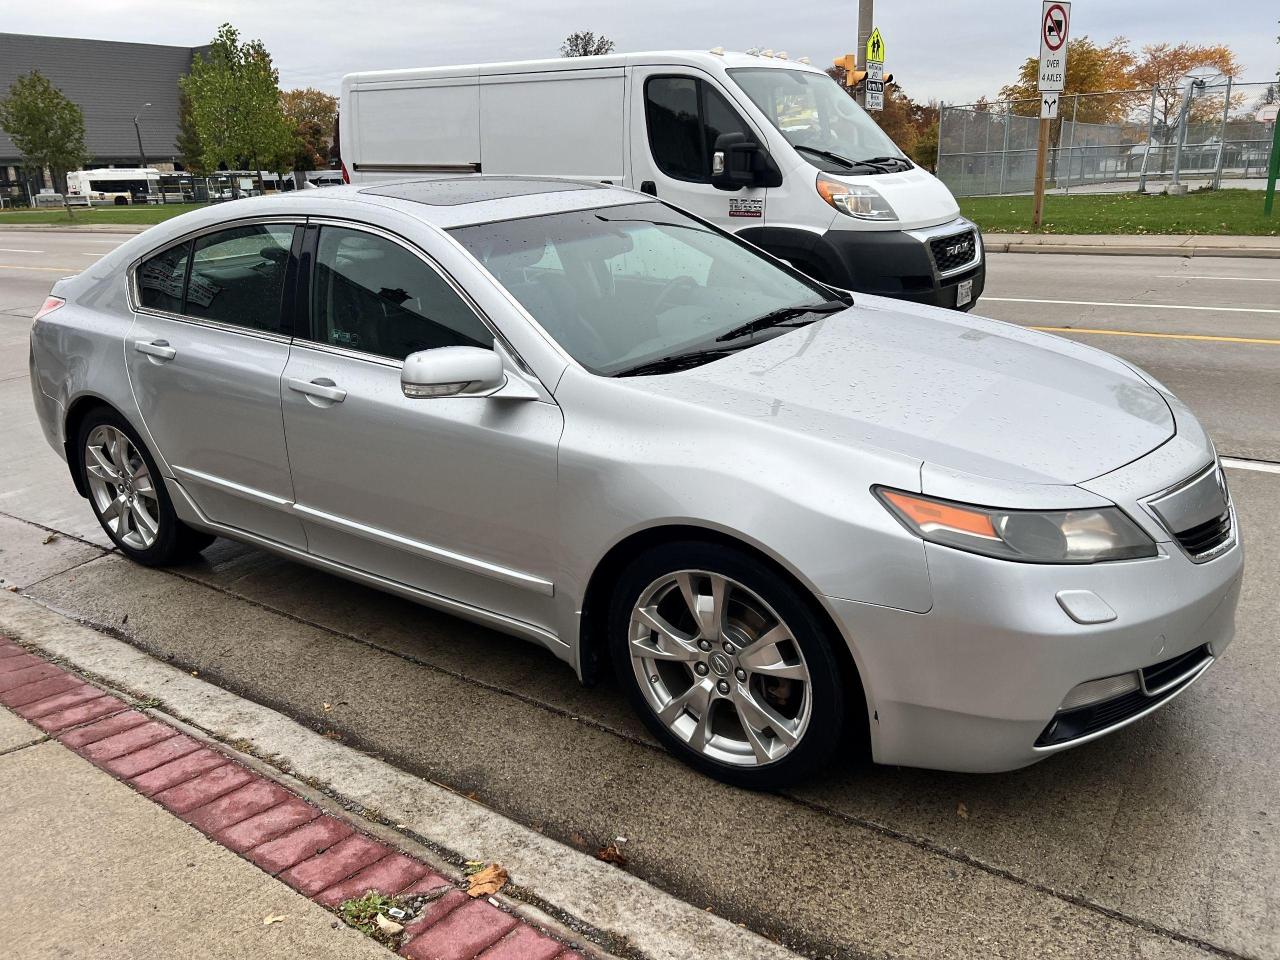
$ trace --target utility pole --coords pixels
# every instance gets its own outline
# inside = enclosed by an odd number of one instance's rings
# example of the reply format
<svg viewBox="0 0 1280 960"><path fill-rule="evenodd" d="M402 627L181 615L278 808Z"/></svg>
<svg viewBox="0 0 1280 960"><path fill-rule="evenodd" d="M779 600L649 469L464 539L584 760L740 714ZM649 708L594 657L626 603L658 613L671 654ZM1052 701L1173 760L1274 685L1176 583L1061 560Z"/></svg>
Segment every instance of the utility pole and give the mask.
<svg viewBox="0 0 1280 960"><path fill-rule="evenodd" d="M1045 182L1045 167L1050 144L1051 121L1058 116L1060 95L1065 87L1067 60L1067 44L1071 3L1067 0L1043 0L1040 27L1040 51L1037 88L1040 102L1040 117L1033 199L1032 226L1037 230L1042 223Z"/></svg>
<svg viewBox="0 0 1280 960"><path fill-rule="evenodd" d="M865 51L874 27L874 0L859 0L858 37L858 43L855 49L860 52L858 56L862 56L861 51ZM856 98L859 104L865 106L865 86L858 90Z"/></svg>
<svg viewBox="0 0 1280 960"><path fill-rule="evenodd" d="M139 119L141 111L135 115L133 119L141 163L142 168L146 168L148 165L141 137ZM148 102L143 105L144 110L151 107L151 103Z"/></svg>

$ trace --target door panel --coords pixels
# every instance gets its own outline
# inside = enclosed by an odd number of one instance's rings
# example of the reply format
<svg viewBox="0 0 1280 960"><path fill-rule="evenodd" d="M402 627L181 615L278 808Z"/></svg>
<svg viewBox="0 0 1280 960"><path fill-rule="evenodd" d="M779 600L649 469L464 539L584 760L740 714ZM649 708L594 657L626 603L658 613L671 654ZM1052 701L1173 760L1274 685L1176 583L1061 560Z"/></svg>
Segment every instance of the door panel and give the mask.
<svg viewBox="0 0 1280 960"><path fill-rule="evenodd" d="M412 586L543 626L550 626L555 526L556 450L563 422L558 406L549 403L491 398L406 399L401 390L399 364L332 352L297 342L285 370L285 386L283 406L297 504L312 553ZM341 401L303 391L317 381L342 393Z"/></svg>
<svg viewBox="0 0 1280 960"><path fill-rule="evenodd" d="M156 448L203 512L213 520L266 536L294 547L306 547L301 524L287 509L293 498L280 407L280 378L289 354L289 342L138 313L125 348L133 391ZM174 352L169 359L144 351L158 343Z"/></svg>
<svg viewBox="0 0 1280 960"><path fill-rule="evenodd" d="M762 145L766 140L710 77L674 74L669 67L636 67L631 82L632 184L637 187L649 180L654 183L658 197L732 231L762 225L768 189L762 187L723 191L708 183L715 137L720 133L743 132Z"/></svg>

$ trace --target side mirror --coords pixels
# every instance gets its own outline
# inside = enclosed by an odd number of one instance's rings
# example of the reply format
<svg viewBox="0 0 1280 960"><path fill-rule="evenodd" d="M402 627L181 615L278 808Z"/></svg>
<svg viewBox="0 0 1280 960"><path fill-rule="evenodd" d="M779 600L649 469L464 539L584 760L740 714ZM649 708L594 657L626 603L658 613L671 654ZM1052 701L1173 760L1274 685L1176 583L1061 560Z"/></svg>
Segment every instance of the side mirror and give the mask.
<svg viewBox="0 0 1280 960"><path fill-rule="evenodd" d="M715 142L712 160L711 184L718 189L732 191L747 187L780 186L782 182L781 174L769 153L762 145L747 139L745 134L738 132L720 134Z"/></svg>
<svg viewBox="0 0 1280 960"><path fill-rule="evenodd" d="M401 377L402 391L406 397L415 398L466 396L485 396L501 388L506 381L502 360L495 351L478 347L462 346L449 346L425 350L411 354L404 360Z"/></svg>

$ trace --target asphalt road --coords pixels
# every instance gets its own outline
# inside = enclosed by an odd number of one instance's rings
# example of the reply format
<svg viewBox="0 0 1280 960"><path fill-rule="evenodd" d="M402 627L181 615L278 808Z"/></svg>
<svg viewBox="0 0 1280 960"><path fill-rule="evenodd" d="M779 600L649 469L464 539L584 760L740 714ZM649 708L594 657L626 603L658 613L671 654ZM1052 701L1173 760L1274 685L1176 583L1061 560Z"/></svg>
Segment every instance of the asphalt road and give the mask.
<svg viewBox="0 0 1280 960"><path fill-rule="evenodd" d="M108 237L0 233L0 575L40 600L111 628L160 657L454 789L566 842L590 848L619 834L628 837L629 869L670 891L819 957L1280 957L1280 814L1274 780L1280 765L1280 664L1273 649L1280 622L1274 596L1279 569L1280 473L1233 469L1230 476L1250 554L1235 643L1193 691L1126 731L1009 775L969 776L849 764L782 796L745 794L696 775L657 750L611 686L583 690L568 670L534 647L237 544L219 541L201 561L175 571L150 571L65 536L46 545L44 526L106 542L34 423L26 375L27 320L55 277L108 249ZM1228 455L1280 460L1280 342L1280 261L1005 255L994 257L983 313L1029 325L1168 334L1157 338L1077 332L1071 335L1134 360L1189 400ZM1213 274L1248 280L1192 280ZM1201 311L1138 304L1209 307Z"/></svg>

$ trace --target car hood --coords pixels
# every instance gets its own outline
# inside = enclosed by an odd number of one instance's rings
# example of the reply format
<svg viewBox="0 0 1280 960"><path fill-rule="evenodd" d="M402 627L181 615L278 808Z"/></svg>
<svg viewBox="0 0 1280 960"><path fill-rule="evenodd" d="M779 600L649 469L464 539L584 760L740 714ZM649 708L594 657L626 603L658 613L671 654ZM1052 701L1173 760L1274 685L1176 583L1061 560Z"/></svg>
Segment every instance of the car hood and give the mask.
<svg viewBox="0 0 1280 960"><path fill-rule="evenodd" d="M1024 484L1076 484L1115 470L1158 447L1175 434L1174 418L1160 393L1117 358L1071 341L993 320L860 295L854 308L684 373L629 379L637 387L843 445L869 445L968 475Z"/></svg>

